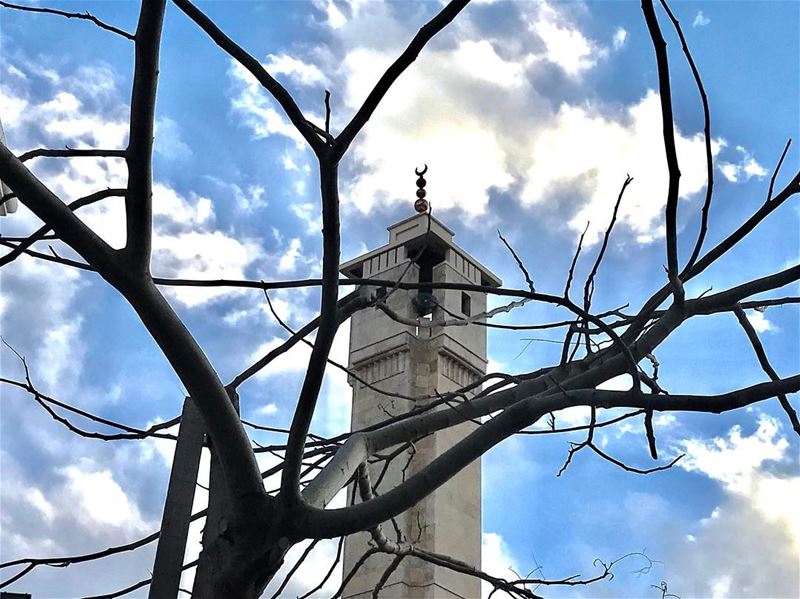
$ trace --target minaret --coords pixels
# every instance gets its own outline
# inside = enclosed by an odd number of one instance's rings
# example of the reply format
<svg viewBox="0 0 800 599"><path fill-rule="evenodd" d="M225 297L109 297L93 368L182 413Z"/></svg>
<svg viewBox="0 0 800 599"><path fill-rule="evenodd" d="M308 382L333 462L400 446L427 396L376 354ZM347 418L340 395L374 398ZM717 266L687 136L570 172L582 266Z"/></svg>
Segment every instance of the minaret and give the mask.
<svg viewBox="0 0 800 599"><path fill-rule="evenodd" d="M418 324L399 323L376 308L357 312L351 321L349 368L373 387L411 397L427 398L458 389L476 380L486 372L487 358L486 328L474 323L466 326L436 326L437 322L480 315L486 311L485 292L435 289L435 283L450 282L499 287L501 280L453 242L453 232L430 214L425 196L423 172L417 171L417 214L389 227L389 243L343 264L340 272L351 278L368 278L433 284L430 289L393 291L385 302L395 313ZM434 493L395 520L405 539L427 550L451 556L480 568L481 554L481 465L478 459ZM406 557L382 589L381 597L419 599L480 598L480 580L412 558ZM468 422L418 441L393 461L377 489L378 493L394 487L469 433L476 425ZM413 401L387 396L350 376L349 382L353 389L352 430L357 430L413 408ZM344 589L344 599L368 599L394 556L373 555ZM343 564L345 576L369 547L370 534L361 532L345 539ZM369 468L374 485L383 466L381 462ZM395 527L390 522L382 526L387 537L395 539ZM387 289L368 288L364 292L388 293Z"/></svg>

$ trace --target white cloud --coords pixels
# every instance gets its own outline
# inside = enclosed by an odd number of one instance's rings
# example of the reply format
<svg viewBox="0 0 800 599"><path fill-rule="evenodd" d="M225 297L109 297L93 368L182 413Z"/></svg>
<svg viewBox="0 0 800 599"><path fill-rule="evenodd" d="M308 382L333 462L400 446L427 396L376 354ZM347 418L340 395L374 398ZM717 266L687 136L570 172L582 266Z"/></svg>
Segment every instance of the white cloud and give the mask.
<svg viewBox="0 0 800 599"><path fill-rule="evenodd" d="M90 460L82 460L80 464L68 466L61 471L66 480L65 493L69 499L67 503L79 519L85 522L86 526L99 525L107 528L111 527L134 532L143 532L152 525L144 522L136 504L132 502L114 478L113 474L108 469L98 469Z"/></svg>
<svg viewBox="0 0 800 599"><path fill-rule="evenodd" d="M304 372L307 366L311 351L309 347L302 342L295 345L290 349L271 362L264 368L255 375L255 379L264 379L272 376L290 373L297 373ZM274 337L269 340L261 344L250 356L248 363L254 363L273 350L280 346L285 342L285 338Z"/></svg>
<svg viewBox="0 0 800 599"><path fill-rule="evenodd" d="M581 232L589 221L585 245L598 241L605 229L626 173L635 177L620 205L618 221L632 229L640 242L648 242L663 236L662 213L666 195L668 176L661 140L660 100L657 94L651 91L636 104L629 107L618 117L608 117L591 106L562 105L555 120L536 137L531 152L532 165L527 172L521 201L530 204L544 203L563 185L579 186L570 195L578 198L569 222L570 229ZM686 199L705 187L704 140L698 135L687 137L676 129L676 143L682 175L680 182L680 197ZM719 152L720 142L713 141L712 152Z"/></svg>
<svg viewBox="0 0 800 599"><path fill-rule="evenodd" d="M278 269L280 273L288 273L295 270L298 259L302 257L302 244L299 238L293 238L285 253L279 258Z"/></svg>
<svg viewBox="0 0 800 599"><path fill-rule="evenodd" d="M753 157L748 157L743 166L742 169L747 178L754 177L760 178L766 176L766 171Z"/></svg>
<svg viewBox="0 0 800 599"><path fill-rule="evenodd" d="M83 317L76 310L75 302L80 291L85 285L77 271L54 264L22 257L13 264L4 268L2 277L4 302L1 325L4 338L29 359L32 374L43 392L53 392L57 389L60 395L74 391L86 350L82 337ZM33 220L29 212L22 207L14 218ZM19 344L27 338L35 339L35 344L30 347ZM3 363L7 369L10 365L7 353Z"/></svg>
<svg viewBox="0 0 800 599"><path fill-rule="evenodd" d="M543 4L539 14L539 18L531 26L532 30L542 39L546 46L545 59L561 67L569 76L578 77L585 71L595 66L598 58L605 58L608 52L606 48L599 46L584 36L582 32L564 19L562 15L548 4Z"/></svg>
<svg viewBox="0 0 800 599"><path fill-rule="evenodd" d="M739 169L736 165L729 163L722 163L719 167L725 178L732 182L736 182Z"/></svg>
<svg viewBox="0 0 800 599"><path fill-rule="evenodd" d="M333 563L336 556L338 540L323 540L317 544L294 574L280 596L285 597L298 597L308 592L319 584L327 573ZM285 559L284 565L267 588L264 596L271 597L310 543L310 541L297 544L289 550ZM310 596L311 599L321 599L333 596L339 586L342 576L342 567L341 562L336 566L334 572L322 588Z"/></svg>
<svg viewBox="0 0 800 599"><path fill-rule="evenodd" d="M248 268L265 253L257 240L239 237L214 229L215 213L211 199L191 194L186 197L166 185L155 183L153 191L154 228L152 268L154 275L171 278L244 279ZM213 288L167 287L165 293L188 307L198 307L213 299L245 293L240 289L219 287ZM260 191L250 188L251 192L260 196Z"/></svg>
<svg viewBox="0 0 800 599"><path fill-rule="evenodd" d="M189 231L166 236L156 236L153 241L153 275L171 278L189 278L218 279L223 278L242 279L246 278L245 269L258 257L262 254L261 248L255 241L234 239L218 231L210 232ZM222 296L241 293L241 290L223 288L168 287L166 293L189 307L199 306L211 300Z"/></svg>
<svg viewBox="0 0 800 599"><path fill-rule="evenodd" d="M243 117L243 122L253 133L256 138L265 138L275 135L283 136L293 141L298 149L305 148L306 143L302 136L278 108L273 99L249 71L232 59L229 74L233 79L235 90L235 94L231 102L234 110ZM315 122L321 122L320 117L308 113L307 118Z"/></svg>
<svg viewBox="0 0 800 599"><path fill-rule="evenodd" d="M754 157L742 146L737 146L736 149L742 157L738 162L720 161L719 168L727 180L731 182L743 182L755 177L760 179L764 177L767 173L766 169L756 161Z"/></svg>
<svg viewBox="0 0 800 599"><path fill-rule="evenodd" d="M632 377L628 374L623 374L612 378L604 382L597 386L598 389L616 391L626 391L632 388Z"/></svg>
<svg viewBox="0 0 800 599"><path fill-rule="evenodd" d="M559 411L555 414L556 418L556 426L560 428L567 428L577 426L582 426L588 424L590 420L591 411L588 406L574 406ZM549 428L544 419L538 422L540 428L544 429Z"/></svg>
<svg viewBox="0 0 800 599"><path fill-rule="evenodd" d="M696 28L697 27L702 27L706 26L710 24L710 19L704 15L703 11L698 11L692 23L692 27Z"/></svg>
<svg viewBox="0 0 800 599"><path fill-rule="evenodd" d="M654 426L659 428L663 428L674 425L678 420L676 416L672 413L667 412L665 413L659 413L654 416L653 421Z"/></svg>
<svg viewBox="0 0 800 599"><path fill-rule="evenodd" d="M774 332L778 330L777 326L767 319L763 311L759 310L747 310L746 315L748 320L755 330L760 333L767 332Z"/></svg>
<svg viewBox="0 0 800 599"><path fill-rule="evenodd" d="M537 3L521 7L521 16L544 43L528 44L521 41L501 45L486 36L477 37L478 28L466 18L457 29L457 36L441 38L444 44L429 46L414 65L396 82L355 142L350 154L352 172L342 178L341 203L367 213L377 206L413 202L413 170L426 162L430 167L427 191L434 211L457 208L473 219L489 215L489 197L503 191L522 189L516 199L528 206L539 204L542 210L563 209L569 228L577 233L591 220L587 244L595 243L607 226L609 214L627 172L635 178L622 203L619 225L632 231L635 241L649 243L664 236L663 209L668 182L661 137L659 96L652 92L627 107L565 103L554 113L549 88L538 90L538 75L547 75L546 64L556 64L572 77L571 85L580 85L580 75L608 56L609 49L591 39L572 14L556 4ZM323 9L340 11L340 18L331 34L343 48L343 59L324 46L299 54L303 64L326 63L334 85L341 81L343 102L350 111L357 109L413 31L380 3L363 4L365 23L347 20L355 9L348 3L324 3ZM683 199L691 198L705 187L704 149L702 135L677 130L677 143L682 173L680 194ZM252 98L248 101L262 134L278 134L287 123L270 122L266 110L274 104L260 104ZM608 45L619 50L628 42L629 32L618 26ZM738 177L760 176L760 164L743 160ZM299 165L293 156L283 158L284 168L293 170ZM717 155L725 141L713 140L713 153ZM292 210L311 214L308 203ZM376 40L375 27L386 33Z"/></svg>
<svg viewBox="0 0 800 599"><path fill-rule="evenodd" d="M457 207L472 215L485 213L491 188L506 189L513 180L506 163L506 154L497 130L477 111L470 110L470 106L458 107L455 95L466 71L472 70L465 58L471 54L482 54L484 60L499 61L497 54L491 54L486 46L465 46L439 57L440 61L426 61L400 79L380 107L380 118L374 119L363 133L352 153L365 168L342 193L344 201L354 203L362 212L369 212L375 205L390 202L411 202L413 195L413 171L425 161L431 169L427 177L429 198L435 210ZM349 53L344 62L348 80L347 102L352 106L361 101L389 60L390 55L361 48ZM505 69L495 69L496 75L485 74L466 82L467 89L484 86L515 85L515 67L510 63ZM432 79L439 83L434 88L427 84Z"/></svg>
<svg viewBox="0 0 800 599"><path fill-rule="evenodd" d="M272 402L258 408L255 412L257 415L266 416L271 416L277 413L279 409L275 403Z"/></svg>
<svg viewBox="0 0 800 599"><path fill-rule="evenodd" d="M317 235L321 233L322 227L322 218L318 205L311 203L303 203L301 204L292 204L290 208L297 218L306 224L306 235Z"/></svg>
<svg viewBox="0 0 800 599"><path fill-rule="evenodd" d="M463 76L482 80L502 88L520 88L523 84L524 67L521 63L505 60L499 56L494 47L488 40L473 41L463 40L453 54L453 63L463 71Z"/></svg>
<svg viewBox="0 0 800 599"><path fill-rule="evenodd" d="M339 29L344 26L347 21L345 16L333 0L315 0L315 4L323 9L326 14L328 26L333 29Z"/></svg>
<svg viewBox="0 0 800 599"><path fill-rule="evenodd" d="M491 532L484 532L482 536L481 559L481 568L485 573L504 579L516 579L518 574L521 570L509 546L500 534ZM494 588L488 582L482 581L481 586L482 598L487 599ZM497 591L491 597L511 597L508 593L501 591Z"/></svg>
<svg viewBox="0 0 800 599"><path fill-rule="evenodd" d="M266 189L263 185L257 184L251 184L243 186L236 183L230 183L212 176L206 176L206 178L220 188L222 194L216 194L227 203L227 198L232 196L235 207L242 212L249 213L267 206L268 202L265 196Z"/></svg>
<svg viewBox="0 0 800 599"><path fill-rule="evenodd" d="M285 170L289 171L294 170L298 170L299 168L295 162L292 156L288 153L284 153L282 159L282 163Z"/></svg>
<svg viewBox="0 0 800 599"><path fill-rule="evenodd" d="M797 506L800 502L800 480L796 468L796 455L792 455L788 441L781 436L781 424L776 420L763 414L758 417L758 429L750 435L743 435L741 427L733 426L725 437L710 439L685 439L677 445L687 456L677 464L683 469L701 474L719 483L724 491L723 498L707 517L699 521L689 534L671 540L662 559L671 588L678 589L683 596L732 597L787 597L795 595L800 577L800 522L797 518ZM779 473L765 467L768 463L783 464L789 462L791 474Z"/></svg>
<svg viewBox="0 0 800 599"><path fill-rule="evenodd" d="M114 75L103 65L83 66L74 73L63 77L56 74L47 80L59 83L59 91L49 93L46 88L44 101L30 104L28 98L32 82L26 79L11 89L15 95L0 94L0 102L12 146L28 149L33 146L117 149L124 147L127 142L128 125L121 102L112 107L99 108L96 102L98 95L113 103ZM36 159L28 164L54 192L68 202L98 190L110 187L124 187L127 180L127 170L123 160L116 158L82 158L78 160L60 160L49 164L57 164L57 170L45 171L40 168L42 159ZM113 247L118 248L124 244L125 238L122 204L116 199L110 199L79 210L77 215Z"/></svg>
<svg viewBox="0 0 800 599"><path fill-rule="evenodd" d="M730 495L708 517L698 522L689 538L675 539L668 545L660 557L665 569L664 577L669 581L670 588L685 597L730 597L759 599L765 597L795 597L800 579L800 560L786 527L777 521L767 519L744 498Z"/></svg>
<svg viewBox="0 0 800 599"><path fill-rule="evenodd" d="M778 421L762 414L758 422L758 428L752 436L742 436L741 426L736 425L730 431L727 439L717 438L710 442L697 439L688 439L681 442L682 450L688 455L678 464L688 471L698 471L721 483L729 491L740 494L748 494L752 492L760 477L759 468L766 460L782 460L789 445L787 440L778 436L780 428Z"/></svg>
<svg viewBox="0 0 800 599"><path fill-rule="evenodd" d="M29 488L26 493L31 504L37 508L37 509L48 522L51 522L54 518L56 514L56 510L52 503L46 499L42 492L37 488Z"/></svg>
<svg viewBox="0 0 800 599"><path fill-rule="evenodd" d="M240 209L249 212L255 209L266 207L268 203L264 197L265 189L262 185L251 185L247 187L246 191L236 184L232 184L234 191L234 197Z"/></svg>
<svg viewBox="0 0 800 599"><path fill-rule="evenodd" d="M83 321L83 317L77 316L68 321L64 321L52 327L44 333L41 346L37 358L37 362L48 367L41 369L41 376L50 388L58 388L66 371L74 368L75 362L80 362L83 357L82 344L80 338L81 328ZM75 355L75 349L78 349L78 355Z"/></svg>
<svg viewBox="0 0 800 599"><path fill-rule="evenodd" d="M167 117L161 117L157 119L155 126L154 150L160 155L170 160L188 159L192 154L192 150L182 139L179 125L173 120Z"/></svg>
<svg viewBox="0 0 800 599"><path fill-rule="evenodd" d="M268 72L273 75L286 75L294 81L302 85L325 84L325 77L319 68L312 64L308 64L304 62L286 54L275 55L270 53L264 66Z"/></svg>
<svg viewBox="0 0 800 599"><path fill-rule="evenodd" d="M81 102L71 93L67 92L58 92L52 99L39 105L38 108L41 112L54 113L60 115L68 115L79 110L81 106ZM52 130L59 126L58 122L46 124L44 130Z"/></svg>
<svg viewBox="0 0 800 599"><path fill-rule="evenodd" d="M618 50L624 47L627 41L628 36L628 32L622 27L618 27L615 32L612 39L613 49Z"/></svg>
<svg viewBox="0 0 800 599"><path fill-rule="evenodd" d="M503 361L499 361L489 356L486 371L488 374L495 373L506 373L510 372L509 366ZM484 383L484 387L492 384L497 381Z"/></svg>
<svg viewBox="0 0 800 599"><path fill-rule="evenodd" d="M710 478L720 482L727 492L746 498L768 521L780 521L792 537L796 554L800 555L800 521L796 517L796 506L800 504L800 476L779 477L764 470L761 466L768 461L782 461L786 459L789 442L780 436L781 426L777 419L761 414L759 418L757 431L749 436L743 436L738 424L730 430L726 439L717 437L711 442L695 439L683 440L681 449L688 455L678 463L684 469L703 473Z"/></svg>
<svg viewBox="0 0 800 599"><path fill-rule="evenodd" d="M9 65L6 67L6 71L10 76L18 78L23 79L23 80L28 78L26 74L14 65Z"/></svg>
<svg viewBox="0 0 800 599"><path fill-rule="evenodd" d="M192 194L191 201L164 184L156 183L153 187L153 214L156 229L166 230L175 227L185 230L204 228L213 224L214 216L213 204L209 198L196 196Z"/></svg>
<svg viewBox="0 0 800 599"><path fill-rule="evenodd" d="M25 112L28 106L28 101L24 98L16 96L10 96L2 89L0 89L0 111L4 120L6 129L11 129L10 125L19 122L22 116ZM9 142L12 147L16 147L12 140Z"/></svg>
<svg viewBox="0 0 800 599"><path fill-rule="evenodd" d="M75 112L64 103L60 102L56 104L49 103L41 106L41 110L36 110L48 119L59 114L64 115L56 120L51 120L44 125L44 131L60 139L74 147L120 148L120 141L127 137L128 123L119 121L115 122L106 120L98 114L81 114L76 108Z"/></svg>

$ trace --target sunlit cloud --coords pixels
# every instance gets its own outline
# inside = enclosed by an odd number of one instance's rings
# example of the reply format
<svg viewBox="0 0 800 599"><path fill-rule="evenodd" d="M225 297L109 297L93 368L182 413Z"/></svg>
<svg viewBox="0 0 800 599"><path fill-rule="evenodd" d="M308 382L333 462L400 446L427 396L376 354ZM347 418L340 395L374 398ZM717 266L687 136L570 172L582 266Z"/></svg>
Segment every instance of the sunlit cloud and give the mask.
<svg viewBox="0 0 800 599"><path fill-rule="evenodd" d="M800 524L796 516L796 506L800 500L800 476L797 472L796 459L789 451L789 443L781 436L782 428L777 420L762 414L759 418L757 430L746 436L738 425L733 427L726 436L709 440L687 439L680 444L680 450L687 456L677 464L681 468L704 475L719 483L725 491L724 500L682 540L675 540L667 562L674 575L671 581L686 593L698 596L735 596L739 597L792 596L800 579ZM789 473L778 474L764 465L793 463Z"/></svg>

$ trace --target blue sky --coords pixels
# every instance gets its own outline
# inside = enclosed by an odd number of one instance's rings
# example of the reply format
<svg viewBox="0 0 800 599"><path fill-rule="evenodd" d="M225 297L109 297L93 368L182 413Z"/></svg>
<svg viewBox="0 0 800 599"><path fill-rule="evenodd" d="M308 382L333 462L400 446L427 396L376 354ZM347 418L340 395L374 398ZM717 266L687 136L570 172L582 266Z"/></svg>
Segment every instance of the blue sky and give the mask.
<svg viewBox="0 0 800 599"><path fill-rule="evenodd" d="M538 290L560 293L578 236L588 221L586 256L577 273L585 277L626 172L633 176L597 284L594 306L599 311L629 303L632 311L664 282L663 204L667 175L660 149L655 62L638 2L483 2L472 5L427 48L389 94L341 165L343 259L385 243L385 227L411 214L415 167L426 161L433 213L456 231L456 241L513 287L526 285L495 234L500 228L532 271ZM614 581L577 591L553 590L553 596L652 597L662 579L681 597L790 597L800 585L800 523L789 507L800 501L799 443L775 401L718 417L677 414L656 419L663 457L687 452L687 458L669 472L639 478L583 453L563 476L555 478L572 437L513 437L484 457L484 568L500 576L540 569L549 578L592 572L592 561L644 550L656 563L648 574L634 574L644 563L635 557L620 564ZM154 274L173 277L283 279L318 276L321 242L315 161L273 102L174 6L168 6L157 106ZM3 386L1 407L2 559L87 552L137 538L158 528L171 451L169 442L104 442L73 438L25 395ZM28 359L34 382L46 393L104 416L141 426L177 415L184 391L130 309L98 277L23 258L2 270L2 336ZM711 247L764 202L770 174L786 141L800 132L800 3L680 2L675 5L710 97L717 191L706 248ZM125 147L132 53L129 42L82 22L4 10L0 11L0 115L12 149L72 146ZM437 7L437 3L319 0L312 2L209 2L200 6L286 85L309 116L322 123L324 88L332 91L332 130L344 125L378 76ZM226 382L284 336L257 292L168 290L168 295ZM717 393L766 380L732 315L696 318L658 349L662 385L671 392ZM721 262L688 285L689 295L725 288L797 263L800 248L799 212L795 197ZM662 19L672 57L675 112L682 172L679 245L684 261L694 241L705 183L700 103L673 33ZM148 576L152 547L102 563L38 570L13 588L37 597L63 597L114 590ZM243 415L267 425L286 425L299 389L303 355L292 355L241 388ZM113 159L47 160L32 162L34 171L66 201L125 180L124 164ZM779 374L796 374L800 363L796 306L749 313ZM491 331L488 343L492 367L524 373L557 360L559 348L531 334ZM340 432L349 424L349 389L341 373L329 372L314 429L321 434ZM601 434L604 447L637 466L650 465L639 421ZM92 14L133 32L138 9L134 2L75 2L49 5ZM80 214L111 243L124 240L121 203L114 199ZM278 311L295 327L314 317L317 292L298 290L274 294ZM39 226L23 207L0 223L4 235L22 235ZM531 304L501 321L527 323L565 315ZM325 568L335 549L324 542L311 556L308 573ZM3 350L2 376L20 377L19 362ZM800 153L793 147L779 182L797 171ZM335 356L346 362L347 328L334 345ZM561 424L582 422L587 415L578 411L558 417ZM308 581L297 580L286 594L298 593ZM797 295L797 285L775 295Z"/></svg>

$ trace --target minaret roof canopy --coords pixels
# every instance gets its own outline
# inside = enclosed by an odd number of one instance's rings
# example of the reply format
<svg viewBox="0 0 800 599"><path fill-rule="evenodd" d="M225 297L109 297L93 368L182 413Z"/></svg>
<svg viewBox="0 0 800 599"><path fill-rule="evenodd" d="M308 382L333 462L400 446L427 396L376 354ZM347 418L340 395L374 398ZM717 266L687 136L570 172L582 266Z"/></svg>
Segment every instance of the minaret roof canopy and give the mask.
<svg viewBox="0 0 800 599"><path fill-rule="evenodd" d="M452 249L471 261L481 271L481 284L496 287L501 287L503 281L469 254L453 242L454 232L436 218L425 214L417 214L388 227L389 235L389 243L348 261L340 265L340 272L350 278L362 278L364 262L379 254L395 247L404 246L410 253L425 244L430 248L442 250Z"/></svg>

